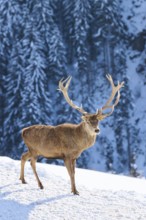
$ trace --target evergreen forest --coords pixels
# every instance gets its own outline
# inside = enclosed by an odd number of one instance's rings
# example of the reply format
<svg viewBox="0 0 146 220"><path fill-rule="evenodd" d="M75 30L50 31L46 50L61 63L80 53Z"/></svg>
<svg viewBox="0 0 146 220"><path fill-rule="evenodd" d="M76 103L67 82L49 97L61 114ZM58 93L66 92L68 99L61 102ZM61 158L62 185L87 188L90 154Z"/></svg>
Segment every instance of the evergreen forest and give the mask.
<svg viewBox="0 0 146 220"><path fill-rule="evenodd" d="M15 159L20 159L22 153L26 151L26 147L23 142L21 136L21 130L25 127L36 124L57 125L63 123L73 123L78 124L81 120L81 114L77 111L71 108L66 102L62 94L58 90L58 81L69 76L72 76L69 92L71 98L78 106L82 105L85 110L90 113L95 113L97 109L104 105L110 94L111 90L109 83L106 78L106 74L110 73L116 85L118 81L124 81L125 85L121 92L121 99L113 114L105 120L100 123L101 132L96 141L95 145L91 148L83 152L77 161L77 167L116 173L122 173L137 177L137 176L146 175L146 25L146 17L143 11L146 11L146 2L143 0L135 1L127 0L0 0L0 156L8 156ZM63 165L63 161L45 159L40 157L38 161Z"/></svg>

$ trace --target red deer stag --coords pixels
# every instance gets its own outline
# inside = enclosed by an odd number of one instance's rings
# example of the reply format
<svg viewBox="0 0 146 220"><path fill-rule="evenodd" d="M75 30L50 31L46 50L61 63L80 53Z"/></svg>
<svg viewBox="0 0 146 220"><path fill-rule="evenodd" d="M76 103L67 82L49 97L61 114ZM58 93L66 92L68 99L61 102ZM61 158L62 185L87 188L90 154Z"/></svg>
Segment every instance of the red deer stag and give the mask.
<svg viewBox="0 0 146 220"><path fill-rule="evenodd" d="M112 92L108 100L103 107L94 114L90 114L86 112L83 108L76 105L70 99L68 95L68 88L72 77L68 77L65 81L61 80L59 83L59 90L63 93L64 97L70 106L75 109L79 111L82 115L82 122L78 124L67 124L67 123L56 126L39 125L35 125L22 129L22 137L25 143L29 150L21 156L21 168L20 179L22 183L26 183L24 176L24 170L25 162L30 159L32 168L40 189L43 189L43 186L37 174L36 169L36 161L38 156L40 155L47 158L53 158L63 159L69 174L71 182L71 189L73 193L79 195L79 193L76 188L75 181L75 164L76 160L84 150L92 146L95 142L97 134L99 134L100 130L98 126L99 122L104 119L108 116L111 115L114 110L114 107L118 104L120 97L120 89L124 86L124 82L119 83L119 81L117 86L114 85L111 75L107 75L107 78L110 83L112 88ZM109 113L103 113L103 110L111 109ZM111 104L116 94L117 94L114 104Z"/></svg>

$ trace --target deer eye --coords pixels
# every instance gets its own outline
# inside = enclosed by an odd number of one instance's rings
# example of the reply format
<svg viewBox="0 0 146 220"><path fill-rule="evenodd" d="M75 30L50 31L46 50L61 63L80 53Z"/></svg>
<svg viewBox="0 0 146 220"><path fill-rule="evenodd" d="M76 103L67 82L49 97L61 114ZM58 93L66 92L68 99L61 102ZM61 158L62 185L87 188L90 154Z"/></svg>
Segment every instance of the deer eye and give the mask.
<svg viewBox="0 0 146 220"><path fill-rule="evenodd" d="M93 125L97 125L98 123L98 121L93 121L93 120L89 122Z"/></svg>

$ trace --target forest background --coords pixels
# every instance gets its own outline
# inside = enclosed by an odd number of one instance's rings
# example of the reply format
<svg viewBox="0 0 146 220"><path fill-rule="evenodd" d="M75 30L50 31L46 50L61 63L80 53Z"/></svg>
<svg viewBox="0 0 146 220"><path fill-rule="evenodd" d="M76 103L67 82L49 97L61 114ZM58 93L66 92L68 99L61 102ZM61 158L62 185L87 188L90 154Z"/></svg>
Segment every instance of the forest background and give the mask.
<svg viewBox="0 0 146 220"><path fill-rule="evenodd" d="M86 111L93 113L104 104L110 93L110 87L106 77L107 72L111 74L116 84L118 80L125 81L125 86L121 92L121 99L112 116L100 123L101 133L97 138L95 145L91 148L82 153L81 157L77 161L77 166L79 167L115 173L122 173L134 176L146 176L146 0L47 0L0 0L0 155L4 156L8 156L15 159L20 159L21 155L26 149L21 137L21 130L25 127L35 124L46 124L55 125L66 122L71 123L78 123L81 121L79 113L71 108L65 101L61 93L57 90L59 80L63 77L72 76L72 80L69 92L71 99L75 101L77 105L82 105ZM60 160L44 160L48 163L63 164ZM45 159L39 158L39 162Z"/></svg>

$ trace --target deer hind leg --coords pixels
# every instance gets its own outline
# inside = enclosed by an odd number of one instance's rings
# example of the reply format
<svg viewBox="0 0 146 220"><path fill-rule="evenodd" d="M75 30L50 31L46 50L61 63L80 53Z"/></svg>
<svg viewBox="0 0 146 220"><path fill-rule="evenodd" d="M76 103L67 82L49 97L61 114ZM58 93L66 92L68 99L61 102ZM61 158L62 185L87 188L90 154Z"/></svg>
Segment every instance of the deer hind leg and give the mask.
<svg viewBox="0 0 146 220"><path fill-rule="evenodd" d="M20 180L21 180L23 184L27 184L26 183L24 176L24 169L26 161L30 159L31 158L31 154L29 150L28 152L27 152L23 154L22 153L21 162L21 167L20 176Z"/></svg>
<svg viewBox="0 0 146 220"><path fill-rule="evenodd" d="M43 189L44 188L40 180L36 171L36 162L37 158L36 157L32 157L31 160L31 166L33 171L38 183L38 186L41 188L39 189Z"/></svg>
<svg viewBox="0 0 146 220"><path fill-rule="evenodd" d="M71 183L71 190L73 191L70 191L74 193L72 194L79 195L79 193L76 188L75 181L75 160L73 159L66 159L64 160L65 164L65 165L68 171L70 177Z"/></svg>

